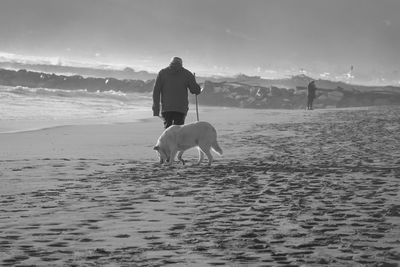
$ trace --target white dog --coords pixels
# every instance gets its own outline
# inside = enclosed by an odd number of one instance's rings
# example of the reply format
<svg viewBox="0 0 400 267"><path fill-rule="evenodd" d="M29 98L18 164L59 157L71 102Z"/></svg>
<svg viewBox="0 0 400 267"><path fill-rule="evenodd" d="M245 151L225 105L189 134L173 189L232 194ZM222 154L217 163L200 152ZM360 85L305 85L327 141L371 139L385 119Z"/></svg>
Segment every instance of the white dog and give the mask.
<svg viewBox="0 0 400 267"><path fill-rule="evenodd" d="M184 151L194 147L198 147L199 153L199 159L197 164L200 164L204 158L204 153L208 158L208 165L212 165L213 157L211 153L211 148L220 155L224 153L218 144L217 139L217 133L214 127L209 122L196 122L186 125L173 125L168 128L162 133L154 147L158 154L160 159L160 163L169 162L167 163L172 164L178 151L178 160L185 164L185 162L182 158Z"/></svg>

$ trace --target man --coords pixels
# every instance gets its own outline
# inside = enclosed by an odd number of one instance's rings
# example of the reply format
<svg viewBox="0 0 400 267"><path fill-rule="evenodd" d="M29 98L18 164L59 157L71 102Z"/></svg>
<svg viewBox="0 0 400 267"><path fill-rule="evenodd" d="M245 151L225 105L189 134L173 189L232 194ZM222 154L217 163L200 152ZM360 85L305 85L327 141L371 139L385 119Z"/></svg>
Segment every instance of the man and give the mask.
<svg viewBox="0 0 400 267"><path fill-rule="evenodd" d="M313 102L316 96L316 89L315 81L313 80L308 84L307 91L308 89L307 95L308 99L307 104L307 110L312 110L313 108Z"/></svg>
<svg viewBox="0 0 400 267"><path fill-rule="evenodd" d="M161 114L164 121L164 125L165 129L172 125L183 125L189 108L188 93L188 88L192 94L200 94L201 90L200 86L196 83L195 77L188 69L183 68L182 59L178 57L174 57L167 68L162 69L158 74L153 90L153 104L152 108L153 112L153 116L160 116L160 99L161 101Z"/></svg>

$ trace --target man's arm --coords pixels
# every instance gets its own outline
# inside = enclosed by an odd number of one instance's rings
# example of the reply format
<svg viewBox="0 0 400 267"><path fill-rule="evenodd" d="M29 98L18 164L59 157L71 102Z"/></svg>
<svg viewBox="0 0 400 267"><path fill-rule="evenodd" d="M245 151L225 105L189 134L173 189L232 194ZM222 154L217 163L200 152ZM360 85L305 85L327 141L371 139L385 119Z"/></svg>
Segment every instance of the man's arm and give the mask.
<svg viewBox="0 0 400 267"><path fill-rule="evenodd" d="M159 116L160 110L160 104L161 86L162 86L161 81L161 71L157 76L153 90L153 104L152 108L153 112L153 116Z"/></svg>
<svg viewBox="0 0 400 267"><path fill-rule="evenodd" d="M196 94L197 95L201 93L201 88L197 82L196 81L195 76L191 73L189 71L189 83L188 87L189 89L192 94Z"/></svg>

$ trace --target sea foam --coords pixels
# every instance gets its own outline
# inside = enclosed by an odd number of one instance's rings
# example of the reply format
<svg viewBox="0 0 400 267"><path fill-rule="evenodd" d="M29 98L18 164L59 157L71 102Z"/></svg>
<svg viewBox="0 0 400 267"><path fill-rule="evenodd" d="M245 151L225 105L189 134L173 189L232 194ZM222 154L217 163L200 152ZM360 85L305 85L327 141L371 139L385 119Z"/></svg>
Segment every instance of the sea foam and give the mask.
<svg viewBox="0 0 400 267"><path fill-rule="evenodd" d="M0 86L0 133L9 132L21 131L73 124L115 123L136 121L151 116L151 95L148 93L126 93L112 90L106 91L68 90L42 88L12 87Z"/></svg>

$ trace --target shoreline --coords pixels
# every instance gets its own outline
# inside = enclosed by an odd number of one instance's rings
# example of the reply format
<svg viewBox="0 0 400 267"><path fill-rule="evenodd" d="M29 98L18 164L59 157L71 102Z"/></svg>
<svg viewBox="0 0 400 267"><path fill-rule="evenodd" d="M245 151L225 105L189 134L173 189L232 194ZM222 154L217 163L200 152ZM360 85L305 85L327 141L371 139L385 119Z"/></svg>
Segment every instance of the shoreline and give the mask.
<svg viewBox="0 0 400 267"><path fill-rule="evenodd" d="M81 124L58 125L51 127L45 127L37 129L0 133L0 146L2 150L0 160L13 159L48 158L96 158L144 160L157 160L156 155L152 148L164 129L162 120L158 117L141 116L135 120L128 122L93 123ZM308 117L319 112L308 113L304 111L282 110L260 110L233 108L200 107L200 120L208 121L216 127L220 140L239 129L245 129L256 123L281 123ZM196 121L196 115L194 110L189 110L185 123L190 123Z"/></svg>
<svg viewBox="0 0 400 267"><path fill-rule="evenodd" d="M131 122L85 123L52 126L36 129L16 131L5 133L0 133L0 146L2 150L0 160L13 159L46 158L111 158L141 160L157 160L152 147L164 129L162 121L159 117L151 117L142 115ZM276 109L264 110L260 109L224 108L202 106L200 110L200 120L207 121L214 125L218 133L218 139L222 141L224 146L230 147L229 142L224 141L230 134L252 128L255 124L278 124L294 122L308 121L322 113L362 110L367 110L370 108L321 109L312 111ZM196 121L195 110L190 109L186 118L186 124ZM263 134L271 135L278 134L284 134L284 132L272 132L268 129ZM236 152L232 151L232 158L236 157ZM229 152L224 154L224 158L229 157ZM192 155L197 153L188 152Z"/></svg>

